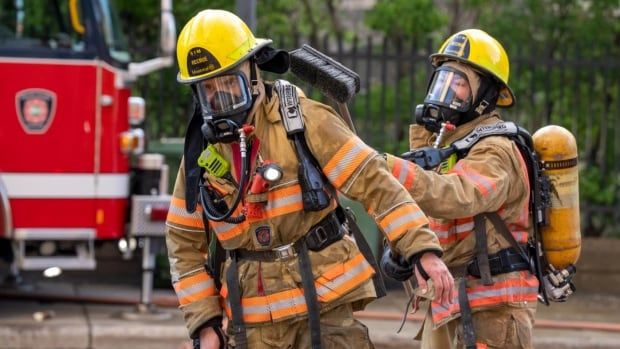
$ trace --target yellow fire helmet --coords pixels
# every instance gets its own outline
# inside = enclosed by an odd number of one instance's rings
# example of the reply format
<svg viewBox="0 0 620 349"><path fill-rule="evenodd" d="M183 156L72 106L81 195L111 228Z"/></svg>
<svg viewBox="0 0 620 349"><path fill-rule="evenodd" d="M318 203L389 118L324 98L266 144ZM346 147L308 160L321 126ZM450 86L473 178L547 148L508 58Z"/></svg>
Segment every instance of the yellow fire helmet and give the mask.
<svg viewBox="0 0 620 349"><path fill-rule="evenodd" d="M192 83L219 75L232 69L250 57L263 47L273 42L268 39L255 38L252 32L242 20L234 14L227 11L207 9L200 12L188 21L180 33L177 44L177 59L179 66L179 72L176 79L182 83Z"/></svg>
<svg viewBox="0 0 620 349"><path fill-rule="evenodd" d="M448 38L442 45L438 52L430 56L431 62L434 67L437 67L447 60L455 60L467 64L480 71L491 75L500 81L503 85L500 91L497 106L505 107L509 107L513 105L515 101L514 94L508 85L509 73L509 59L503 47L498 41L482 30L476 29L468 29L459 32Z"/></svg>

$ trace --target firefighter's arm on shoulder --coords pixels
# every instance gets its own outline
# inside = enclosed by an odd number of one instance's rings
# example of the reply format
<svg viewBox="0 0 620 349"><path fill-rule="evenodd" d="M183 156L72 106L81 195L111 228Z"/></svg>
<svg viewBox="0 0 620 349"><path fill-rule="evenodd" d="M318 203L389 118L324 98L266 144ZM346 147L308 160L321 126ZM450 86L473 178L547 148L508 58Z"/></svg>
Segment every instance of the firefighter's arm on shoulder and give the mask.
<svg viewBox="0 0 620 349"><path fill-rule="evenodd" d="M427 228L428 219L401 184L391 175L384 158L351 132L340 118L336 116L332 109L319 103L307 101L302 106L306 123L306 140L313 154L319 163L326 177L335 188L348 197L362 203L384 233L396 253L407 258L425 251L432 251L441 256L442 250L435 234Z"/></svg>
<svg viewBox="0 0 620 349"><path fill-rule="evenodd" d="M179 300L180 308L184 314L186 324L191 338L197 338L201 329L210 326L217 326L221 324L222 314L219 296L215 281L205 268L205 263L208 251L208 245L202 216L202 209L199 204L194 212L190 213L186 210L184 195L185 191L184 170L181 165L176 182L166 223L166 241L170 266L170 270L173 286Z"/></svg>
<svg viewBox="0 0 620 349"><path fill-rule="evenodd" d="M456 163L454 167L444 174L440 174L434 171L426 171L413 163L386 153L387 162L392 173L408 191L422 209L430 216L437 218L451 219L472 216L482 212L494 212L501 208L512 194L526 190L527 173L516 146L506 137L489 137L482 140L472 148L467 156Z"/></svg>

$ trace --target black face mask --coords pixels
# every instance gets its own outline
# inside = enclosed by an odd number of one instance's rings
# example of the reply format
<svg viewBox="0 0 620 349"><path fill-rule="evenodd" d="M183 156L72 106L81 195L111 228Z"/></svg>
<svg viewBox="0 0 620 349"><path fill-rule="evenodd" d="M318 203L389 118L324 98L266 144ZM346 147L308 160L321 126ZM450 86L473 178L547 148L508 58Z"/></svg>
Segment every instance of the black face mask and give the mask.
<svg viewBox="0 0 620 349"><path fill-rule="evenodd" d="M237 114L230 115L225 118L220 118L216 119L209 117L203 117L203 124L201 128L202 133L205 138L210 144L223 143L231 143L239 140L238 130L246 121L248 117L248 110Z"/></svg>
<svg viewBox="0 0 620 349"><path fill-rule="evenodd" d="M417 104L415 111L415 120L417 124L425 126L426 129L434 133L438 133L441 129L441 123L449 122L455 125L459 125L462 113L456 110L449 108L432 104Z"/></svg>

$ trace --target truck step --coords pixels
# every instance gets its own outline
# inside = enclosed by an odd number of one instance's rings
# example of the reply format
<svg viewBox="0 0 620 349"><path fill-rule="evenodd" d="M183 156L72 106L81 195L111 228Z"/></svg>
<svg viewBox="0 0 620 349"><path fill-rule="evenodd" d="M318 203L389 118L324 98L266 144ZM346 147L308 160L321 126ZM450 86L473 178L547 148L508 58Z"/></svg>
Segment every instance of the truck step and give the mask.
<svg viewBox="0 0 620 349"><path fill-rule="evenodd" d="M19 270L43 270L52 267L58 267L64 270L92 270L96 268L94 242L96 235L95 229L87 228L19 228L15 230L14 238L17 244L17 252L16 259Z"/></svg>

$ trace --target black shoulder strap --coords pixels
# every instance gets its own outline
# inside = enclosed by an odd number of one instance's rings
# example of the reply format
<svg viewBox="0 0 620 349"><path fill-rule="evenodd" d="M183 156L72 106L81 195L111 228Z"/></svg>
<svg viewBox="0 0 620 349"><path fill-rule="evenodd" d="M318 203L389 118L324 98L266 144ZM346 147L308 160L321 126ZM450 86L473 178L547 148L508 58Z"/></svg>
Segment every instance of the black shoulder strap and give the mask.
<svg viewBox="0 0 620 349"><path fill-rule="evenodd" d="M311 162L318 168L321 168L317 161L314 157L306 143L303 135L305 131L305 126L303 122L302 113L299 103L299 98L295 86L285 80L277 80L274 85L275 90L278 95L280 103L280 114L288 137L296 139L295 146L298 157L305 156L309 157ZM375 271L373 278L373 282L378 299L386 294L386 289L375 258L369 245L361 231L357 225L353 216L348 210L344 210L339 204L336 212L341 220L347 222L349 228L355 237L357 245L360 251L365 258L371 265ZM332 193L333 197L337 197L336 191L321 171L321 177Z"/></svg>
<svg viewBox="0 0 620 349"><path fill-rule="evenodd" d="M501 136L516 137L519 132L519 128L514 122L501 122L491 125L482 125L475 128L467 135L451 144L451 147L460 154L468 152L477 142L483 138L490 136Z"/></svg>
<svg viewBox="0 0 620 349"><path fill-rule="evenodd" d="M187 211L191 213L195 212L198 201L198 191L200 179L202 178L202 171L197 162L203 147L203 136L201 130L202 120L199 107L196 104L195 109L186 131L184 147L185 186L185 193L186 207Z"/></svg>
<svg viewBox="0 0 620 349"><path fill-rule="evenodd" d="M491 276L488 253L487 242L486 227L484 214L479 214L474 217L475 245L474 252L475 250L476 258L479 268L481 277L483 284L488 286L494 283Z"/></svg>
<svg viewBox="0 0 620 349"><path fill-rule="evenodd" d="M279 79L273 84L279 98L280 110L281 118L289 138L296 134L302 133L305 131L305 127L302 116L301 108L299 104L299 99L296 87L286 80Z"/></svg>

